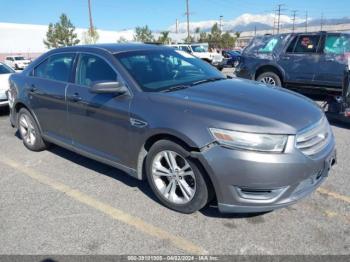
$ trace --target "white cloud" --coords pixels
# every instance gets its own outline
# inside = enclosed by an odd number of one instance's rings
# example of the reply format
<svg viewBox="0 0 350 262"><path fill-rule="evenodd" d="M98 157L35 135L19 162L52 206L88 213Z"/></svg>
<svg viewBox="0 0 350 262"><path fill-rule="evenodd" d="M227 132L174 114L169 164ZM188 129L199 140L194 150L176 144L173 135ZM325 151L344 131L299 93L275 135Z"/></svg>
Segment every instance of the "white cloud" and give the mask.
<svg viewBox="0 0 350 262"><path fill-rule="evenodd" d="M269 14L265 14L259 15L246 13L241 15L233 20L229 20L223 21L223 26L224 30L227 29L231 29L237 26L246 25L253 23L260 23L268 25L273 26L274 20L275 15L273 13ZM208 20L204 21L190 22L190 29L192 32L198 27L202 30L209 30L214 24L220 22L217 20ZM292 24L292 17L285 15L281 15L280 20L281 24ZM179 32L187 32L187 23L185 22L180 23L178 28ZM169 27L170 32L175 32L176 28L175 24ZM304 20L296 17L296 23L300 23Z"/></svg>

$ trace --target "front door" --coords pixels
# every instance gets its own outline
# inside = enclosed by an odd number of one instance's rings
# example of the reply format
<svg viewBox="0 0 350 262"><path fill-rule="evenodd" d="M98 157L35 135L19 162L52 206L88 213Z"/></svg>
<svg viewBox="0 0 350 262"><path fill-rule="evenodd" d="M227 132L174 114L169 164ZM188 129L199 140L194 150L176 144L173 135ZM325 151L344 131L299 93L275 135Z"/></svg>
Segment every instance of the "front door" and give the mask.
<svg viewBox="0 0 350 262"><path fill-rule="evenodd" d="M74 53L63 53L53 55L35 67L26 83L26 89L28 90L28 94L30 106L38 120L40 124L43 134L70 144L70 135L66 128L67 124L67 107L65 99L65 95L66 89L69 83L75 55Z"/></svg>
<svg viewBox="0 0 350 262"><path fill-rule="evenodd" d="M96 82L108 82L120 80L118 75L111 65L104 58L90 54L80 54L76 70L75 84L70 85L67 90L68 112L70 130L74 146L86 152L110 161L120 163L124 163L127 158L128 139L128 130L130 126L129 114L130 96L122 95L118 96L111 94L100 94L90 93L89 88Z"/></svg>
<svg viewBox="0 0 350 262"><path fill-rule="evenodd" d="M292 40L287 48L284 53L280 55L278 62L285 72L285 82L294 84L303 85L312 85L314 80L316 66L319 62L320 58L320 55L318 51L320 40L320 35L316 34L312 34L308 35L306 34L297 36Z"/></svg>

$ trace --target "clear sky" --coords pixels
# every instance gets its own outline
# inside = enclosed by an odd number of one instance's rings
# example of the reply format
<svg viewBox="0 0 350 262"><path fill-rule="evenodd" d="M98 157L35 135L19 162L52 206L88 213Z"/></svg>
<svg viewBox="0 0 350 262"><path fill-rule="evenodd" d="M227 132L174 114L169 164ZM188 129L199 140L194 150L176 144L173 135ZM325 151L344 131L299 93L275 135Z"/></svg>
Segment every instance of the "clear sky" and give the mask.
<svg viewBox="0 0 350 262"><path fill-rule="evenodd" d="M151 29L156 30L166 29L171 25L175 23L176 17L181 21L185 21L185 0L91 0L95 26L99 29L114 30L130 29L138 26L149 25ZM285 4L283 13L287 15L291 15L291 10L298 10L301 17L304 17L307 9L311 18L320 18L322 12L328 18L336 18L350 16L350 4L349 0L283 0L279 1L272 0L190 0L191 20L195 21L210 20L215 20L222 14L226 20L230 20L244 13L252 13L254 14L271 12L279 2ZM87 4L88 0L0 0L0 22L40 24L46 24L57 21L60 14L63 12L69 16L76 27L88 27L88 15Z"/></svg>

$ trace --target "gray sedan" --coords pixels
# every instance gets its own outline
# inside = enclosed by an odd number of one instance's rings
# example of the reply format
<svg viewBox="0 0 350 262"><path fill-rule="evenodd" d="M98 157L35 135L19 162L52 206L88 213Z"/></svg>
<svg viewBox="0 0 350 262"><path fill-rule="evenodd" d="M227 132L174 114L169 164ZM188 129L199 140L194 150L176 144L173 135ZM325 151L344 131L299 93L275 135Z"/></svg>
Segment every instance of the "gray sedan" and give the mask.
<svg viewBox="0 0 350 262"><path fill-rule="evenodd" d="M165 206L183 213L192 213L202 208L215 198L221 212L263 212L287 206L308 195L320 185L328 175L330 168L335 162L335 141L327 120L318 106L306 98L286 90L250 81L228 79L210 65L186 53L169 48L150 45L130 44L112 45L79 46L53 50L40 57L19 74L10 77L11 123L17 127L26 147L34 151L44 150L50 144L55 144L115 167L140 180L147 180L154 193Z"/></svg>

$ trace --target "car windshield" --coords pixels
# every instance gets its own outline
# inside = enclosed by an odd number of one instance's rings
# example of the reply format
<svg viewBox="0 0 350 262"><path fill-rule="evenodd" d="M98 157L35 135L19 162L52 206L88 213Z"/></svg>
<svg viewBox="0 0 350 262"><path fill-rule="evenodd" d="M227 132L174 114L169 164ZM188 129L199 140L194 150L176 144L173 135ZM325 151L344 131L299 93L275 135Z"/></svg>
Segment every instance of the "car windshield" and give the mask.
<svg viewBox="0 0 350 262"><path fill-rule="evenodd" d="M21 56L19 56L14 58L16 59L14 60L18 61L25 60L25 58Z"/></svg>
<svg viewBox="0 0 350 262"><path fill-rule="evenodd" d="M148 92L156 92L165 91L172 87L187 86L197 83L201 81L216 79L222 79L226 78L223 74L207 63L185 52L178 50L162 49L164 50L140 51L135 51L117 54L115 56L121 63L140 86L143 91Z"/></svg>
<svg viewBox="0 0 350 262"><path fill-rule="evenodd" d="M191 46L194 52L203 52L201 53L205 52L208 52L208 46L204 45L193 45Z"/></svg>
<svg viewBox="0 0 350 262"><path fill-rule="evenodd" d="M0 74L7 74L14 73L14 71L10 68L4 64L0 63Z"/></svg>

